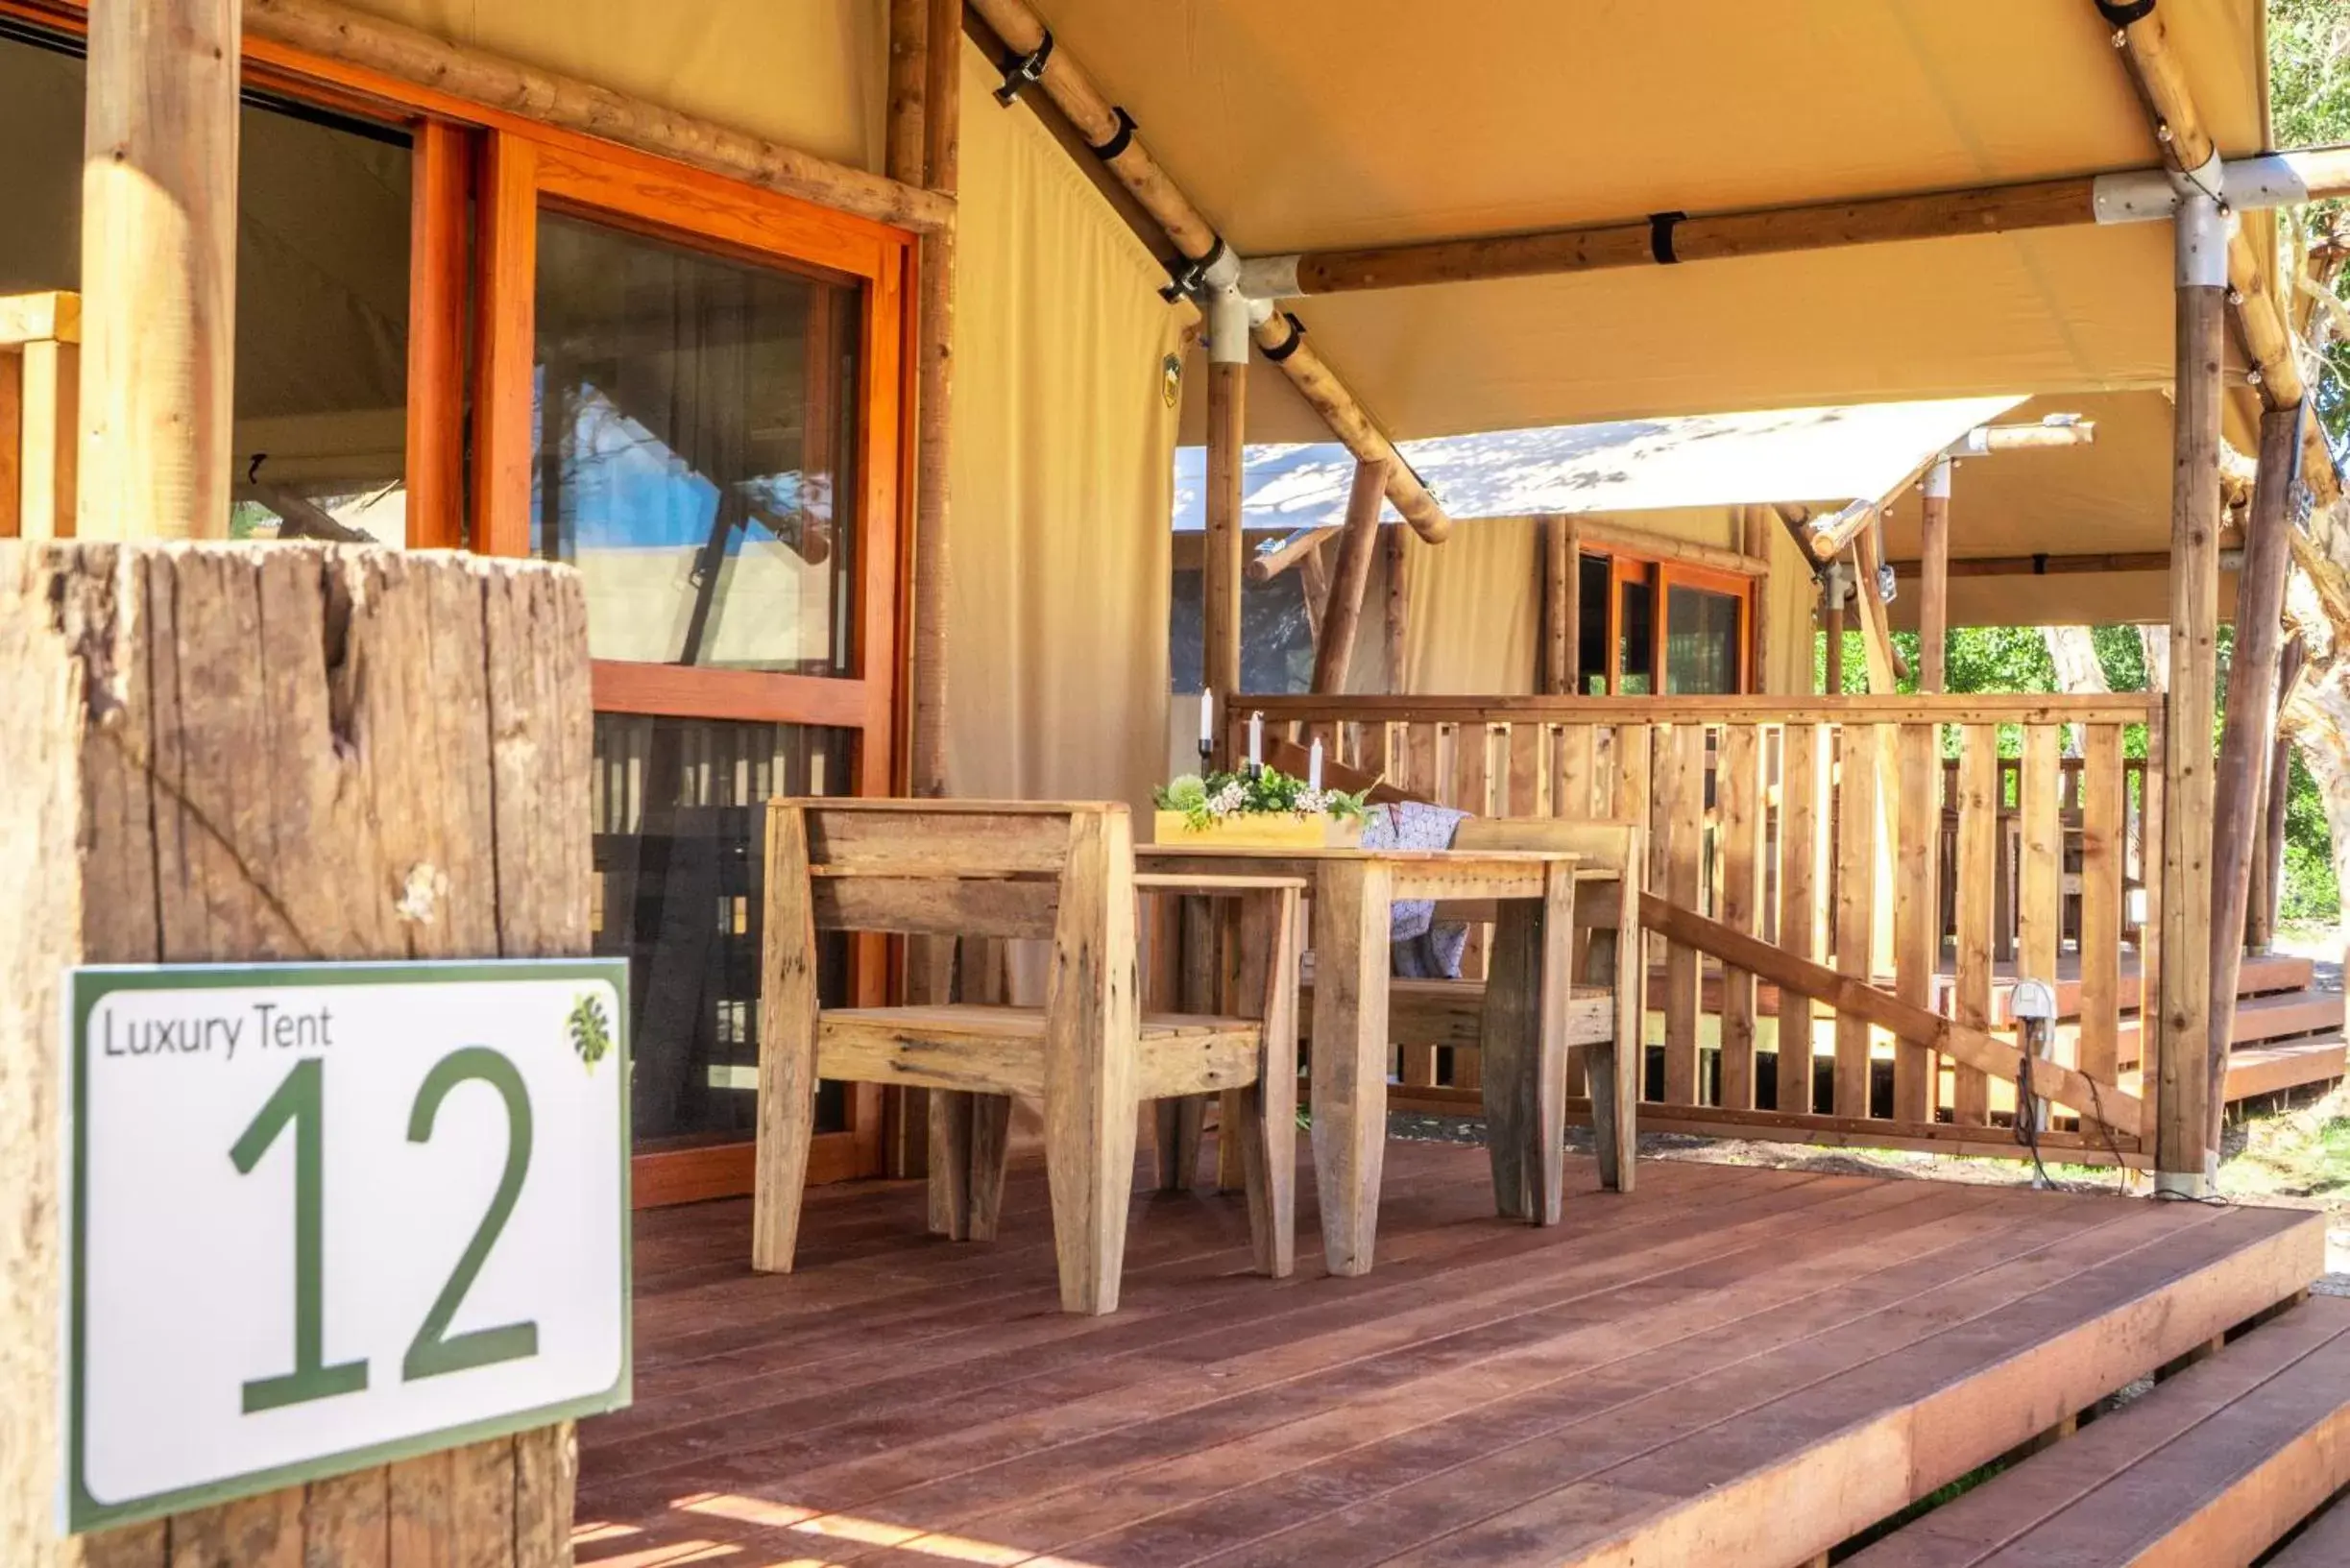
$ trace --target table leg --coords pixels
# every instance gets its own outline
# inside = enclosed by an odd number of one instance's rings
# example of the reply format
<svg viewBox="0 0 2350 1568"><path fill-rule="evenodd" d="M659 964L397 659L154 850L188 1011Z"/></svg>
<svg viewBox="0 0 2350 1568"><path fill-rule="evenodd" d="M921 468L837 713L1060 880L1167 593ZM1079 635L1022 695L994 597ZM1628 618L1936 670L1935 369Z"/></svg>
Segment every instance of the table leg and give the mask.
<svg viewBox="0 0 2350 1568"><path fill-rule="evenodd" d="M1357 1276L1371 1268L1386 1132L1386 1088L1392 873L1376 861L1330 860L1320 866L1314 911L1316 972L1312 1054L1312 1144L1327 1268L1332 1275Z"/></svg>
<svg viewBox="0 0 2350 1568"><path fill-rule="evenodd" d="M1499 905L1481 1027L1485 1055L1484 1094L1497 1212L1541 1225L1558 1223L1563 1214L1566 1025L1574 969L1574 867L1562 863L1549 869L1543 900L1509 900Z"/></svg>

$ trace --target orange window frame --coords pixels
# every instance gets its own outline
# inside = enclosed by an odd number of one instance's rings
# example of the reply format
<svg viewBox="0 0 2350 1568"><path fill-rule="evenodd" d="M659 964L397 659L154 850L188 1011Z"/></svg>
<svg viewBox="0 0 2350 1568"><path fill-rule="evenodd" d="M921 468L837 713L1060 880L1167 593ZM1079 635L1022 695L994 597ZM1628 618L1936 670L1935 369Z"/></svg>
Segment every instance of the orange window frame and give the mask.
<svg viewBox="0 0 2350 1568"><path fill-rule="evenodd" d="M747 259L844 275L865 284L859 442L860 567L853 610L852 676L834 678L594 661L591 702L598 712L813 725L857 731L857 792L885 796L899 783L907 515L910 488L916 239L911 232L736 181L250 34L242 40L245 85L409 133L413 150L407 412L408 544L514 556L528 554L536 215L542 200L586 217ZM642 1154L633 1161L639 1207L750 1192L754 1157L748 1142ZM812 1183L880 1172L882 1111L879 1086L850 1085L849 1131L818 1136L811 1152ZM889 954L884 938L857 938L850 983L860 1005L885 1001ZM0 0L0 14L76 37L88 31L81 7ZM466 463L471 407L472 464Z"/></svg>
<svg viewBox="0 0 2350 1568"><path fill-rule="evenodd" d="M1627 583L1646 587L1652 594L1650 647L1651 695L1663 695L1670 589L1678 585L1733 596L1738 603L1738 694L1754 690L1752 634L1757 580L1751 577L1611 548L1606 551L1585 551L1585 556L1609 562L1609 590L1605 608L1608 650L1607 689L1611 696L1622 695L1622 595Z"/></svg>

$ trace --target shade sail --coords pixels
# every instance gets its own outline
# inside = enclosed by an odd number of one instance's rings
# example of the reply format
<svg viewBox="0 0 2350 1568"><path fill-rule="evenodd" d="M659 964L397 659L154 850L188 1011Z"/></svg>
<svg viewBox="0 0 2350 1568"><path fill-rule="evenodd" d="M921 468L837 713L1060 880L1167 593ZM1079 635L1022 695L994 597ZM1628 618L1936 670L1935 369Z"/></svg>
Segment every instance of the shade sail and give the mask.
<svg viewBox="0 0 2350 1568"><path fill-rule="evenodd" d="M1507 431L1406 443L1402 452L1456 519L1544 514L1621 514L1779 501L1837 503L1885 495L1934 452L2023 400L2004 398L1799 409ZM1251 446L1245 468L1244 527L1278 530L1335 524L1343 519L1355 461L1336 443ZM1204 448L1190 446L1176 451L1175 525L1179 531L1203 528Z"/></svg>

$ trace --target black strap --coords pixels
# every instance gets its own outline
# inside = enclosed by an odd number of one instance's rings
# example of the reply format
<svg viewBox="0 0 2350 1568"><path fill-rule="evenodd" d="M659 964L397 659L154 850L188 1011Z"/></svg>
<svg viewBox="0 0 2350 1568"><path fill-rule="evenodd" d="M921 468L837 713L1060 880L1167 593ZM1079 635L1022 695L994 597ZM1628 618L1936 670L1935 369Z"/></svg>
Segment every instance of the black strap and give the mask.
<svg viewBox="0 0 2350 1568"><path fill-rule="evenodd" d="M1112 110L1117 120L1117 129L1107 140L1099 145L1088 145L1096 157L1105 162L1112 161L1124 153L1133 141L1136 129L1135 121L1123 107L1114 106Z"/></svg>
<svg viewBox="0 0 2350 1568"><path fill-rule="evenodd" d="M1007 107L1016 102L1025 87L1040 80L1054 47L1054 36L1049 28L1043 30L1040 41L1035 50L1025 56L1013 55L1003 65L1003 84L994 94L1000 105Z"/></svg>
<svg viewBox="0 0 2350 1568"><path fill-rule="evenodd" d="M2032 559L2034 575L2047 575L2049 555L2044 552L2033 554Z"/></svg>
<svg viewBox="0 0 2350 1568"><path fill-rule="evenodd" d="M1673 235L1676 226L1687 217L1684 211L1675 210L1651 214L1649 218L1652 258L1660 265L1675 264L1680 260L1674 251Z"/></svg>
<svg viewBox="0 0 2350 1568"><path fill-rule="evenodd" d="M1159 291L1162 299L1171 303L1179 299L1196 296L1204 289L1206 274L1225 255L1226 247L1222 235L1217 235L1209 253L1196 260L1178 255L1176 259L1168 263L1171 282Z"/></svg>
<svg viewBox="0 0 2350 1568"><path fill-rule="evenodd" d="M1261 350L1264 358L1270 362L1277 364L1285 361L1297 350L1306 332L1304 326L1293 313L1282 312L1282 317L1290 326L1290 334L1286 340L1277 346Z"/></svg>
<svg viewBox="0 0 2350 1568"><path fill-rule="evenodd" d="M2151 14L2156 8L2156 0L2095 0L2097 9L2103 17L2116 29L2125 29Z"/></svg>

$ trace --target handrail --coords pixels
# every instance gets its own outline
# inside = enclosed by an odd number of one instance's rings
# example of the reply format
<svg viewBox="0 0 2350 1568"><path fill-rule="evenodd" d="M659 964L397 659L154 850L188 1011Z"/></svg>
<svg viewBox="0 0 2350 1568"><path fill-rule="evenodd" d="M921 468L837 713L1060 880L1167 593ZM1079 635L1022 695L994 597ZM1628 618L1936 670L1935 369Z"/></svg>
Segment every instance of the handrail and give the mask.
<svg viewBox="0 0 2350 1568"><path fill-rule="evenodd" d="M1763 695L1632 697L1528 696L1235 695L1229 710L1240 717L1260 711L1269 722L1510 722L1532 719L1550 722L1614 724L1774 723L1933 723L2067 724L2143 723L2162 715L2160 694L2026 694L1801 697Z"/></svg>

